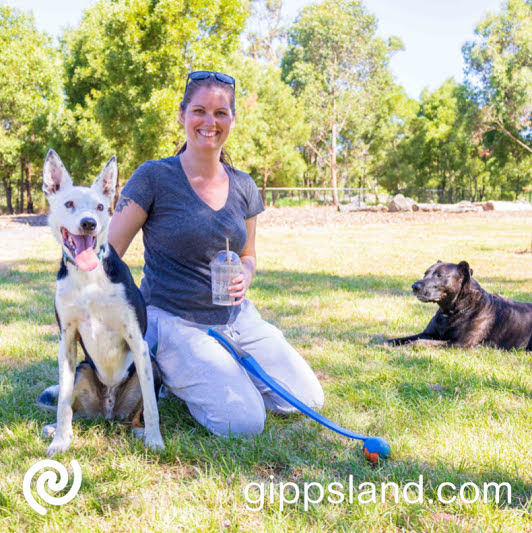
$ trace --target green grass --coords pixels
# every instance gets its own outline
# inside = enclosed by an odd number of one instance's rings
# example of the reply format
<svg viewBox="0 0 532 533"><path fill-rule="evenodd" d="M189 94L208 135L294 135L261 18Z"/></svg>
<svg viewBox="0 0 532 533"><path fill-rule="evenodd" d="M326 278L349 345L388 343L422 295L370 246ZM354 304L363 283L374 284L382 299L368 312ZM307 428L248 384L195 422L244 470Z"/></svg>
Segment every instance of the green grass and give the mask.
<svg viewBox="0 0 532 533"><path fill-rule="evenodd" d="M479 218L421 224L409 223L335 227L258 228L259 271L249 294L265 318L277 325L317 372L327 395L323 415L356 431L385 437L392 445L392 459L375 466L365 461L358 442L338 436L301 415L286 417L269 414L263 435L252 438L217 438L198 425L181 402L171 398L160 402L161 426L167 450L160 454L145 450L124 425L103 420L74 422L75 439L68 453L55 458L66 465L75 457L84 472L81 490L71 503L57 508L44 504L49 511L43 518L29 508L22 494L22 481L27 468L44 457L47 444L40 437L41 427L54 419L34 406L37 396L45 387L58 381L56 356L58 335L52 306L59 249L50 237L41 242L27 258L0 272L0 531L8 531L416 531L531 531L532 450L532 354L521 351L506 352L490 349L383 349L382 339L419 332L435 312L434 305L417 302L409 288L433 262L467 260L484 288L521 301L532 301L529 255L516 253L529 243L530 224L528 218ZM345 490L352 475L356 499L335 504L325 500L304 510L303 501L279 507L279 483L293 482L303 491L305 482L342 483ZM444 482L460 485L509 482L513 501L496 503L491 492L486 503L437 503L437 487ZM380 483L393 481L402 487L424 477L424 503L394 502L389 492L383 504L380 500ZM246 510L245 487L250 482L269 484L274 480L276 492L273 504L267 492L263 510ZM364 482L377 484L378 503L359 504L357 487ZM138 238L126 257L138 283L141 276L141 246Z"/></svg>

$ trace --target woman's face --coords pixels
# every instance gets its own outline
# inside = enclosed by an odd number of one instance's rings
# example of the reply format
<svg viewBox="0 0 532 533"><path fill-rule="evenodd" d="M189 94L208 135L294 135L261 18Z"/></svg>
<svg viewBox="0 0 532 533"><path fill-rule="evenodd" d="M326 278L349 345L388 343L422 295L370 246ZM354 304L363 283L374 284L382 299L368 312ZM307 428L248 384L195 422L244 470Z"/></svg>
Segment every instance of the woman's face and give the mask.
<svg viewBox="0 0 532 533"><path fill-rule="evenodd" d="M222 147L235 123L235 118L231 112L229 91L215 86L201 87L195 91L184 112L180 110L180 122L184 125L187 138L187 147L192 147L203 150L218 150Z"/></svg>

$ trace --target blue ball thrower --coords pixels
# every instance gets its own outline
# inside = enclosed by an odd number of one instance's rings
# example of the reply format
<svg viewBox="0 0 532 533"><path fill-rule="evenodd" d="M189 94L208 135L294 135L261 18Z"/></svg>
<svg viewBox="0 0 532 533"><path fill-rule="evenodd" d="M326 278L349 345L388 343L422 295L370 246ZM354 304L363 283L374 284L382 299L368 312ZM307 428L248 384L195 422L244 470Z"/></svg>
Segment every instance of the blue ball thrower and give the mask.
<svg viewBox="0 0 532 533"><path fill-rule="evenodd" d="M381 459L385 459L389 457L390 453L390 446L384 438L378 437L372 437L361 435L346 429L329 420L300 401L291 394L266 373L255 359L251 355L235 345L231 338L216 327L213 327L208 330L208 334L220 342L247 371L268 386L278 395L309 417L328 428L346 437L362 441L364 453L367 459L372 462L377 462Z"/></svg>

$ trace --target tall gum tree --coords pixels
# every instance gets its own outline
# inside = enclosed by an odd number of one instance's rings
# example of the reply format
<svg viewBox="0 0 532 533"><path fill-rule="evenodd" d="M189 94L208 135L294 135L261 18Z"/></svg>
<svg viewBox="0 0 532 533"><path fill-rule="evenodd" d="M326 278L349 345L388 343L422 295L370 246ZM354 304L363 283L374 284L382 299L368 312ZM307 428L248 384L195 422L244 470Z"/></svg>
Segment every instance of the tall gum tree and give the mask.
<svg viewBox="0 0 532 533"><path fill-rule="evenodd" d="M306 7L288 32L288 47L282 61L283 79L291 85L298 96L303 100L305 110L313 128L312 138L306 143L316 156L317 163L329 167L333 201L335 208L339 205L337 186L337 152L343 148L341 135L352 114L375 103L375 95L379 93L379 86L386 74L390 53L401 48L403 44L396 38L391 38L387 43L375 35L377 26L375 17L366 11L362 3L355 0L327 0Z"/></svg>
<svg viewBox="0 0 532 533"><path fill-rule="evenodd" d="M479 105L482 109L482 120L478 127L480 135L495 130L511 139L523 150L532 155L532 0L507 0L499 14L489 13L475 28L475 39L465 44L463 50L468 84L475 93Z"/></svg>

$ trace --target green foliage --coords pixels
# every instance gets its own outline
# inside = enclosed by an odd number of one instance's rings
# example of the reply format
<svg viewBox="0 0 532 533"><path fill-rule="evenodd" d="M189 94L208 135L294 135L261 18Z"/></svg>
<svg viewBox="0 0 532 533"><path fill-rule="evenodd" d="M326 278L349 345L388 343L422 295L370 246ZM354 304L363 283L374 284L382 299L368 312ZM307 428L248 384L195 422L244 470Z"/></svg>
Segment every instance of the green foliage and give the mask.
<svg viewBox="0 0 532 533"><path fill-rule="evenodd" d="M246 53L251 56L254 60L272 64L278 64L282 59L286 38L286 28L282 22L282 0L253 0L251 14L247 22L247 31L245 35L245 39L249 44L246 48Z"/></svg>
<svg viewBox="0 0 532 533"><path fill-rule="evenodd" d="M337 180L337 148L343 142L355 146L361 138L369 112L381 99L383 90L391 78L388 66L389 54L401 45L396 37L387 44L376 36L376 18L367 12L361 3L355 0L327 0L304 9L289 33L289 45L282 62L283 77L292 87L304 103L305 109L313 131L309 145L316 155L318 164L328 165L331 173L331 187L336 188ZM344 141L341 137L348 122L351 122L350 137ZM335 193L332 199L337 206L338 198Z"/></svg>
<svg viewBox="0 0 532 533"><path fill-rule="evenodd" d="M476 39L465 44L463 48L464 57L468 72L468 83L475 91L477 100L482 109L482 120L479 125L480 134L494 129L511 138L525 150L532 154L532 4L524 0L508 0L499 14L489 14L478 25L475 30ZM491 139L496 142L496 138Z"/></svg>
<svg viewBox="0 0 532 533"><path fill-rule="evenodd" d="M237 95L237 123L230 139L230 152L236 167L248 171L261 187L287 187L296 185L302 178L306 165L297 147L305 144L309 134L309 128L305 120L305 113L301 103L296 100L289 86L281 80L279 67L272 65L262 65L250 58L235 53L226 71L238 74Z"/></svg>
<svg viewBox="0 0 532 533"><path fill-rule="evenodd" d="M216 70L223 58L235 49L247 16L246 3L237 0L193 1L157 0L103 0L86 11L80 27L66 34L63 45L63 52L67 77L66 92L69 107L76 121L95 121L99 127L90 129L104 138L113 151L118 155L122 172L127 176L137 166L145 160L173 154L183 139L176 118L187 75L191 70L210 69ZM75 126L68 132L83 135L83 129Z"/></svg>
<svg viewBox="0 0 532 533"><path fill-rule="evenodd" d="M22 170L33 162L40 166L46 148L47 140L46 131L52 115L58 112L61 101L61 85L60 66L57 53L51 45L48 37L36 29L32 17L8 6L0 5L0 94L0 176L3 182L9 211L13 209L11 203L12 185L11 180L17 166L23 166Z"/></svg>
<svg viewBox="0 0 532 533"><path fill-rule="evenodd" d="M259 186L333 186L385 188L390 192L420 188L445 189L446 199L516 198L532 190L532 4L526 0L507 0L498 14L488 14L476 27L474 39L463 47L468 81L462 86L450 80L434 91L424 93L419 102L413 101L393 82L388 65L390 56L404 47L399 38L379 39L376 20L359 0L327 0L306 6L290 29L285 27L281 18L282 0L101 0L86 11L80 25L64 35L58 52L47 37L36 30L32 18L10 7L0 5L0 177L3 185L2 210L27 207L31 211L32 177L38 173L48 147L56 148L79 183L89 183L113 152L119 157L122 183L143 160L172 155L185 139L177 118L187 73L199 69L226 70L237 78L237 124L228 147L236 166L250 172ZM239 42L247 21L246 38Z"/></svg>
<svg viewBox="0 0 532 533"><path fill-rule="evenodd" d="M367 150L366 155L369 175L374 176L374 183L392 192L396 191L405 187L411 182L413 172L409 162L404 156L402 149L402 143L409 134L412 119L416 116L419 110L419 103L408 97L402 87L392 84L377 106L372 111L375 116L365 134Z"/></svg>
<svg viewBox="0 0 532 533"><path fill-rule="evenodd" d="M436 189L449 191L449 196L444 200L453 201L452 193L458 189L461 197L466 190L471 199L481 200L486 191L483 179L486 175L486 164L481 160L479 150L472 142L470 124L478 113L477 106L466 88L449 79L433 92L423 91L417 113L406 121L401 129L402 138L398 143L396 149L391 152L383 171L382 184L393 191L410 187Z"/></svg>

